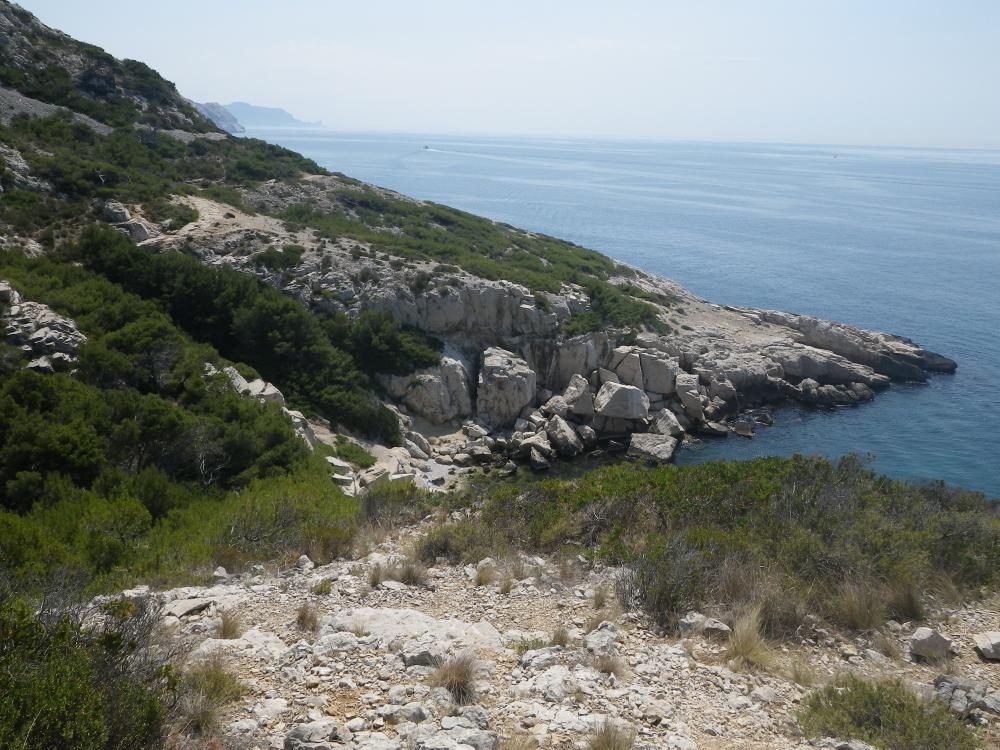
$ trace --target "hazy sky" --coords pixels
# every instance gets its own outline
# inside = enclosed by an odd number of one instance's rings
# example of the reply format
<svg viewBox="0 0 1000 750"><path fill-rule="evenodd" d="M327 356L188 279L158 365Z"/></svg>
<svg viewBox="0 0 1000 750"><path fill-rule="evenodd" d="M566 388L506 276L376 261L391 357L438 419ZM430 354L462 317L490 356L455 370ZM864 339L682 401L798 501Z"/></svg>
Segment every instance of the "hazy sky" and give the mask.
<svg viewBox="0 0 1000 750"><path fill-rule="evenodd" d="M639 137L1000 148L1000 0L736 0L590 1L358 0L170 0L23 0L22 5L51 25L121 56L147 61L193 100L226 102L237 100L285 108L304 120L322 120L338 130Z"/></svg>

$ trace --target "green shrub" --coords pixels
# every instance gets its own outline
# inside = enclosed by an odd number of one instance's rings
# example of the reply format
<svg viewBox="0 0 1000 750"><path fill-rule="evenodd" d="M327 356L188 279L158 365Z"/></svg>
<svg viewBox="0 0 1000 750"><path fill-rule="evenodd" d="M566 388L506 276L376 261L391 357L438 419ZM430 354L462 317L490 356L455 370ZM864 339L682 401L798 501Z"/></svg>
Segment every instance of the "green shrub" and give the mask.
<svg viewBox="0 0 1000 750"><path fill-rule="evenodd" d="M30 750L48 750L65 747L77 750L139 750L157 745L164 720L168 671L150 656L149 645L159 614L138 602L121 601L106 613L105 622L96 629L85 629L67 612L44 610L37 614L27 602L6 591L0 591L0 747Z"/></svg>
<svg viewBox="0 0 1000 750"><path fill-rule="evenodd" d="M901 681L870 682L850 675L839 684L829 685L807 696L798 719L807 734L814 737L838 737L855 739L889 750L973 750L978 744L972 732L941 703L928 703L915 696Z"/></svg>

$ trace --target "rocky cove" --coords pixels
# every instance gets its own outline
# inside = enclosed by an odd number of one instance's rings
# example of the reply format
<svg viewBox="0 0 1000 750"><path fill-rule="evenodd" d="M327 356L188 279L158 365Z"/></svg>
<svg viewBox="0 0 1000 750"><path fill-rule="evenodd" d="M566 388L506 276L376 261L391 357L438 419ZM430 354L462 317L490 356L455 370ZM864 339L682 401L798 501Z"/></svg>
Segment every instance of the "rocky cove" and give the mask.
<svg viewBox="0 0 1000 750"><path fill-rule="evenodd" d="M791 313L716 305L695 296L670 280L619 264L615 283L637 290L656 305L661 330L613 329L566 336L561 329L572 316L588 310L590 303L582 285L563 285L559 292L534 292L512 282L482 278L455 266L395 256L348 238L326 239L313 229L294 226L268 215L306 200L322 205L325 194L352 189L353 184L335 176L312 176L294 184L272 181L242 193L243 205L266 213L252 213L200 197L180 198L198 212L198 219L181 227L160 227L141 218L142 206L106 206L105 216L143 246L196 253L208 265L224 265L250 273L300 299L307 306L354 315L371 308L442 342L441 363L404 376L380 376L379 382L408 430L405 447L379 451L385 460L360 478L363 484L390 476L412 479L425 486L445 485L472 466L494 465L511 469L520 462L541 470L555 460L597 450L624 453L652 462L668 461L683 440L724 438L731 433L747 438L771 420L765 405L790 400L826 408L868 402L894 381L924 381L933 373L954 372L956 363L901 337ZM284 253L286 246L299 249L288 266L275 272L256 261L262 251ZM405 202L411 199L366 185Z"/></svg>

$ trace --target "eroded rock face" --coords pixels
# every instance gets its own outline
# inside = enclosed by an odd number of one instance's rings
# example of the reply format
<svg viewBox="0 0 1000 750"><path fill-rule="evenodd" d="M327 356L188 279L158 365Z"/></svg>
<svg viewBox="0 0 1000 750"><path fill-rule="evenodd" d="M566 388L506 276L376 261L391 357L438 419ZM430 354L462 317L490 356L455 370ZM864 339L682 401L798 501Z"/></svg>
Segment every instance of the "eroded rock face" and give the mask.
<svg viewBox="0 0 1000 750"><path fill-rule="evenodd" d="M511 352L497 347L491 347L484 352L479 376L477 394L477 413L480 420L494 428L502 428L512 426L524 407L534 403L536 384L535 373L524 360Z"/></svg>

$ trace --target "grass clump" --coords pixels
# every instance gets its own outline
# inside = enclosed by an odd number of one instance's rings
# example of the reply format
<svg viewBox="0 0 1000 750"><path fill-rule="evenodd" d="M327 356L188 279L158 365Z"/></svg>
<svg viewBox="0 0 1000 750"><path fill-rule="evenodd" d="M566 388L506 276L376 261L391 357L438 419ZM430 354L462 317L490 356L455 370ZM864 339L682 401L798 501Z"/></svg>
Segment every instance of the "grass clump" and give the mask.
<svg viewBox="0 0 1000 750"><path fill-rule="evenodd" d="M514 650L520 655L521 655L527 652L543 648L551 644L540 638L520 638L514 645Z"/></svg>
<svg viewBox="0 0 1000 750"><path fill-rule="evenodd" d="M606 719L594 732L588 740L586 746L587 750L631 750L635 744L636 736L635 731L616 723L610 719Z"/></svg>
<svg viewBox="0 0 1000 750"><path fill-rule="evenodd" d="M829 685L807 696L798 718L807 735L815 737L829 736L850 738L891 750L907 750L911 748L922 750L973 750L978 744L972 731L949 711L944 704L925 702L911 692L899 680L875 682L863 680L855 676L848 676L838 684Z"/></svg>
<svg viewBox="0 0 1000 750"><path fill-rule="evenodd" d="M739 669L749 670L760 669L770 669L774 665L775 657L763 634L759 608L751 608L734 617L729 635L726 655L729 662Z"/></svg>
<svg viewBox="0 0 1000 750"><path fill-rule="evenodd" d="M621 658L613 655L600 655L594 661L594 668L599 672L606 675L612 675L620 679L624 677L627 671L625 663Z"/></svg>
<svg viewBox="0 0 1000 750"><path fill-rule="evenodd" d="M215 638L232 640L239 638L242 633L243 627L240 616L235 612L231 610L221 610L220 617L216 630Z"/></svg>
<svg viewBox="0 0 1000 750"><path fill-rule="evenodd" d="M409 586L425 586L427 583L427 569L419 562L412 560L407 560L390 566L385 573L385 578L399 582Z"/></svg>
<svg viewBox="0 0 1000 750"><path fill-rule="evenodd" d="M502 578L499 584L498 588L498 592L502 595L509 595L511 592L513 584L513 580L511 576L507 575Z"/></svg>
<svg viewBox="0 0 1000 750"><path fill-rule="evenodd" d="M321 580L311 586L310 589L311 593L321 596L325 596L330 594L333 588L331 579L327 578L322 578Z"/></svg>
<svg viewBox="0 0 1000 750"><path fill-rule="evenodd" d="M208 735L215 732L219 725L219 711L227 704L241 697L247 689L230 669L220 655L213 655L194 664L184 673L179 701L177 721L179 731L185 734Z"/></svg>
<svg viewBox="0 0 1000 750"><path fill-rule="evenodd" d="M871 630L880 626L886 621L886 592L884 588L865 581L849 580L839 586L830 602L828 614L830 619L844 626L857 630Z"/></svg>
<svg viewBox="0 0 1000 750"><path fill-rule="evenodd" d="M319 620L317 610L309 602L305 602L297 609L296 620L296 625L300 630L308 632L316 632L319 627Z"/></svg>
<svg viewBox="0 0 1000 750"><path fill-rule="evenodd" d="M478 665L473 655L466 653L445 658L435 669L429 679L431 685L435 687L442 687L448 690L457 705L466 705L472 703L476 698L475 681Z"/></svg>
<svg viewBox="0 0 1000 750"><path fill-rule="evenodd" d="M566 647L570 642L570 635L568 629L562 626L559 626L553 630L550 639L549 645L554 646Z"/></svg>

